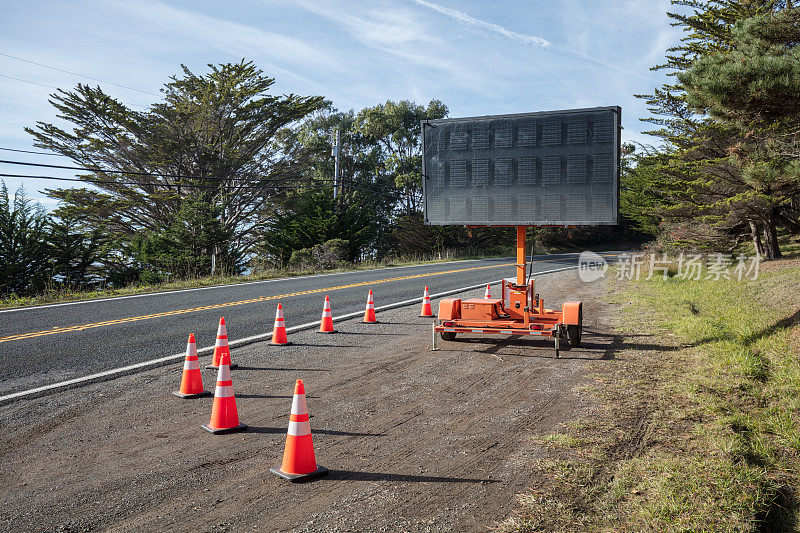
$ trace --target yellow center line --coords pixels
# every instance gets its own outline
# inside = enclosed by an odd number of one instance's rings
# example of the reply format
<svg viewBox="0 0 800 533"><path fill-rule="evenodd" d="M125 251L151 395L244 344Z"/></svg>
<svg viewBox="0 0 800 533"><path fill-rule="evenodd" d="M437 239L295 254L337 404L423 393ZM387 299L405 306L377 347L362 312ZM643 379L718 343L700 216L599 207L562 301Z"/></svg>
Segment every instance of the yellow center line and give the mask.
<svg viewBox="0 0 800 533"><path fill-rule="evenodd" d="M185 309L181 309L145 315L117 319L94 323L65 327L57 327L47 330L0 337L0 343L84 330L113 325L178 315L223 308L250 304L303 295L325 292L329 292L362 286L373 285L419 278L429 276L435 276L487 269L514 266L514 263L505 263L503 264L475 267L437 272L433 272L369 281L337 286L255 298L251 299L217 304ZM551 262L568 260L573 258L556 259L538 260L533 262Z"/></svg>

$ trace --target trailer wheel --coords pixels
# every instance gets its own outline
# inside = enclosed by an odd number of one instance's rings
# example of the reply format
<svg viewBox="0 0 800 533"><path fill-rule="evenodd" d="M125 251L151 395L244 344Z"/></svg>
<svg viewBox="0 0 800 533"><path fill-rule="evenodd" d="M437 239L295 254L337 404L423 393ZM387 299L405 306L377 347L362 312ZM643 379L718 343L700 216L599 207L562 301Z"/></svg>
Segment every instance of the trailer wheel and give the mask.
<svg viewBox="0 0 800 533"><path fill-rule="evenodd" d="M451 341L455 340L456 336L456 332L441 332L441 336L442 340L447 341Z"/></svg>
<svg viewBox="0 0 800 533"><path fill-rule="evenodd" d="M580 322L576 325L567 325L567 335L570 343L570 347L579 347L581 342L582 324L582 305L579 309L578 322Z"/></svg>

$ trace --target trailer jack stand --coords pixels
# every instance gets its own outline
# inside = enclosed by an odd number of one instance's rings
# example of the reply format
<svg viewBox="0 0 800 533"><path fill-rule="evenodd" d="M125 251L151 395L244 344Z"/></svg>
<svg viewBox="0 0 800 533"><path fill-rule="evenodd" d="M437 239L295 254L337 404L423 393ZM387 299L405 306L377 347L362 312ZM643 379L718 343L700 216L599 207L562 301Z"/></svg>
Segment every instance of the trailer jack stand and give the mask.
<svg viewBox="0 0 800 533"><path fill-rule="evenodd" d="M432 351L438 351L439 349L437 345L437 333L435 329L436 324L434 321L432 324Z"/></svg>
<svg viewBox="0 0 800 533"><path fill-rule="evenodd" d="M555 354L555 358L560 358L560 342L559 344L560 335L557 331L555 337L554 335Z"/></svg>

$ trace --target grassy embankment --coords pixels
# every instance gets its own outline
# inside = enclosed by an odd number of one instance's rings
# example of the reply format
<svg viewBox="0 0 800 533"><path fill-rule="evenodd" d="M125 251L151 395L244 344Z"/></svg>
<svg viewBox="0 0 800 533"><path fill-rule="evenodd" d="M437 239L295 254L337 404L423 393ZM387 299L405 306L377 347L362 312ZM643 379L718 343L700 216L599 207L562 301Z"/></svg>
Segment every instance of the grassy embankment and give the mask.
<svg viewBox="0 0 800 533"><path fill-rule="evenodd" d="M231 276L219 275L176 280L168 282L149 284L132 284L124 287L87 290L52 289L35 295L25 296L10 295L0 297L0 309L94 299L203 287L250 282L327 273L346 272L381 268L430 264L452 261L488 258L496 256L467 256L456 258L430 259L401 259L355 263L346 263L337 268L323 270L295 268L266 270L252 275Z"/></svg>
<svg viewBox="0 0 800 533"><path fill-rule="evenodd" d="M743 282L732 280L686 280L673 276L666 280L608 281L616 310L613 350L604 360L589 363L595 382L580 392L591 396L592 412L564 427L562 432L534 437L548 458L534 465L539 476L530 493L521 496L523 512L500 526L502 530L545 531L793 531L799 529L800 454L800 260L790 259L763 264L758 280Z"/></svg>

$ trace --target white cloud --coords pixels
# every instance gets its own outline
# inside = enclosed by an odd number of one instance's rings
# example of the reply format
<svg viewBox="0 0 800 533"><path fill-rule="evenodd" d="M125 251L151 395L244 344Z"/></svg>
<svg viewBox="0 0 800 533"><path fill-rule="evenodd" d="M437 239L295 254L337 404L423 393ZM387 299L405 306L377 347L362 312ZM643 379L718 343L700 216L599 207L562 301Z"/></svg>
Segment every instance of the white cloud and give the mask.
<svg viewBox="0 0 800 533"><path fill-rule="evenodd" d="M527 44L535 45L541 47L547 47L551 44L545 39L540 37L523 34L515 32L496 24L473 17L463 12L445 7L435 3L424 0L410 0L419 5L426 7L463 23L496 33L505 37Z"/></svg>
<svg viewBox="0 0 800 533"><path fill-rule="evenodd" d="M466 84L476 81L470 75L469 70L447 58L447 42L424 31L423 23L405 11L390 8L366 10L361 16L352 15L343 10L329 7L324 3L306 0L295 0L295 4L316 15L329 19L346 28L349 34L366 46L417 65L445 72Z"/></svg>

